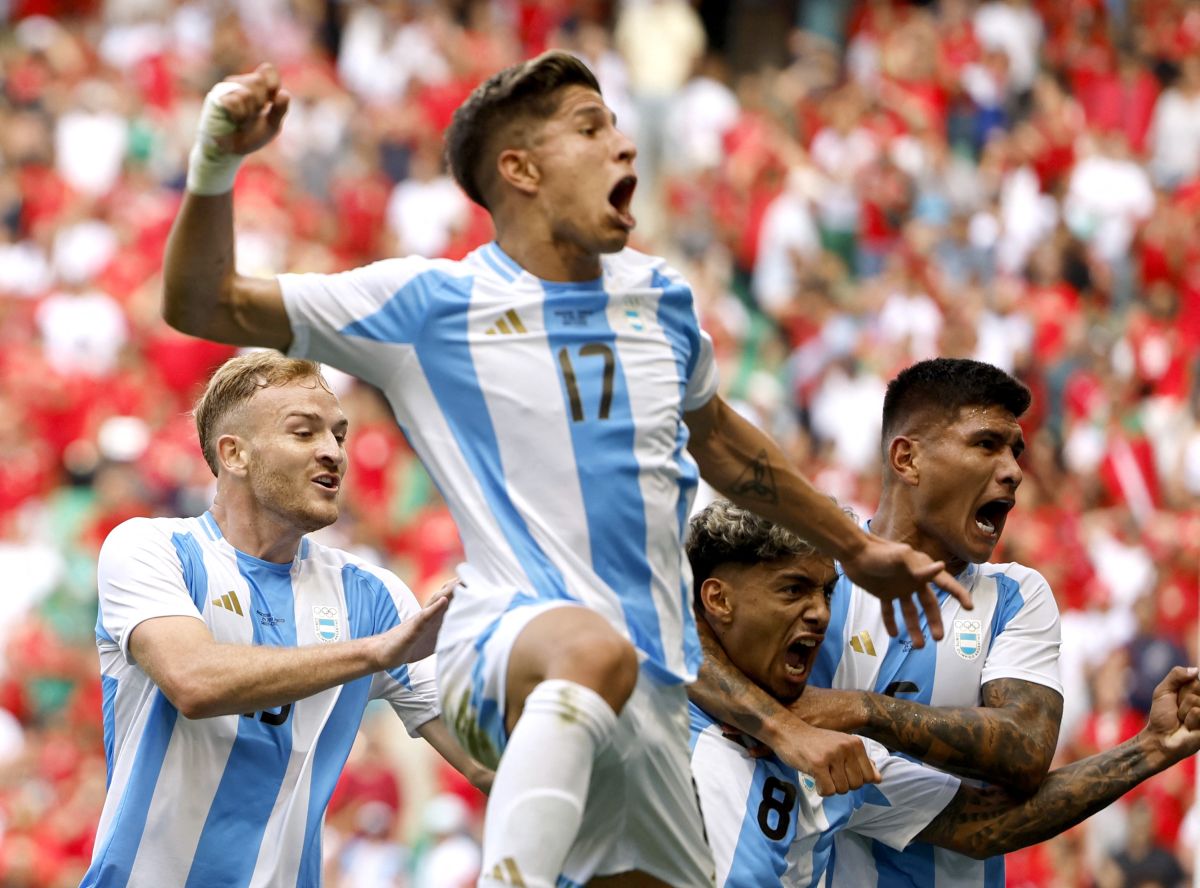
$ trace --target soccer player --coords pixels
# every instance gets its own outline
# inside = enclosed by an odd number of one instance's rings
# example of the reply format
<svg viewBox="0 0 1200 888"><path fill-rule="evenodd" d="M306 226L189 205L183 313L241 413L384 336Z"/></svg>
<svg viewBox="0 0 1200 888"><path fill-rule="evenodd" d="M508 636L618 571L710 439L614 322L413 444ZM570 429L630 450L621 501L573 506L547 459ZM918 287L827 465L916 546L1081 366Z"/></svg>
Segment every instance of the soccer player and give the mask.
<svg viewBox="0 0 1200 888"><path fill-rule="evenodd" d="M820 885L826 874L834 882L862 886L888 883L841 852L843 838L855 835L899 852L914 839L980 860L1047 839L1106 806L1135 785L1200 750L1200 686L1196 669L1177 668L1156 689L1148 725L1138 736L1116 748L1051 772L1034 795L1022 799L997 787L973 785L947 773L890 753L873 739L859 738L883 777L880 783L822 799L811 778L773 755L756 755L701 706L691 703L692 762L720 887L743 888ZM782 704L801 701L830 618L829 601L838 578L832 562L792 533L726 501L716 501L693 519L688 543L698 608L727 658L755 684ZM928 888L964 884L929 872L907 884Z"/></svg>
<svg viewBox="0 0 1200 888"><path fill-rule="evenodd" d="M265 351L232 359L215 372L194 412L203 453L218 482L213 506L199 518L134 518L113 529L102 547L98 563L99 613L96 630L102 676L104 732L109 784L92 859L82 886L265 886L319 886L324 810L370 699L387 699L412 735L420 735L477 785L485 789L491 776L456 744L439 717L431 654L446 606L443 596L421 609L407 587L393 574L306 536L338 519L338 494L346 467L347 420L315 364Z"/></svg>
<svg viewBox="0 0 1200 888"><path fill-rule="evenodd" d="M483 884L541 888L630 872L640 883L698 886L711 883L711 867L688 770L685 691L700 660L682 537L699 470L716 488L806 534L875 594L896 601L919 636L915 592L940 632L931 581L969 600L942 564L861 530L789 466L780 449L716 397L717 377L710 340L698 328L691 290L664 261L625 248L632 228L635 146L618 130L591 71L568 53L549 53L494 75L462 103L446 136L449 165L466 194L490 211L497 238L459 262L412 257L388 260L340 274L254 279L235 272L232 185L241 157L271 141L280 128L289 98L271 65L216 85L205 101L183 201L169 241L164 270L166 319L184 332L229 343L269 346L331 364L379 386L454 515L469 561L439 637L439 690L450 725L481 762L499 764L485 823ZM856 784L875 776L859 744L834 731L807 733L804 757L814 771L850 771Z"/></svg>
<svg viewBox="0 0 1200 888"><path fill-rule="evenodd" d="M971 360L938 358L906 368L889 384L883 409L883 488L870 531L905 542L943 562L972 593L976 610L964 614L951 597L941 595L942 620L950 629L938 643L918 649L907 630L888 642L876 608L865 607L862 590L844 577L833 593L831 627L808 676L810 691L787 710L732 672L718 679L726 690L717 695L704 680L692 693L710 711L787 756L788 736L797 717L819 727L863 734L890 748L965 777L987 781L1022 797L1034 793L1048 771L1057 741L1062 704L1058 667L1060 635L1057 607L1047 584L1038 572L1016 563L987 563L1001 535L1023 476L1018 461L1025 446L1018 420L1031 402L1025 385L995 367ZM850 888L863 884L984 886L1003 883L1003 860L980 861L918 843L901 852L851 833L838 837L835 885ZM728 669L710 638L705 669Z"/></svg>

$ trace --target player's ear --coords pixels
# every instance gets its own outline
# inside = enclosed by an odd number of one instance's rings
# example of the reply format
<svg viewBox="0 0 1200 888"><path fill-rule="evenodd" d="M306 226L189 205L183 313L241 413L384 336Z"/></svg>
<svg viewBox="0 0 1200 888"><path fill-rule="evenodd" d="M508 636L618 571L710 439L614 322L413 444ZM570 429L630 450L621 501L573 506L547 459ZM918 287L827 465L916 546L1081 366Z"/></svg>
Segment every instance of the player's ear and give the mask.
<svg viewBox="0 0 1200 888"><path fill-rule="evenodd" d="M540 171L530 151L522 148L505 148L497 157L497 172L502 180L521 193L530 196L536 193L540 177Z"/></svg>
<svg viewBox="0 0 1200 888"><path fill-rule="evenodd" d="M241 477L247 474L248 456L244 441L238 436L231 434L223 434L217 439L215 447L218 463L222 472Z"/></svg>
<svg viewBox="0 0 1200 888"><path fill-rule="evenodd" d="M890 471L898 478L905 483L914 486L918 485L919 479L920 446L917 440L899 434L889 442L887 455Z"/></svg>
<svg viewBox="0 0 1200 888"><path fill-rule="evenodd" d="M728 623L732 617L731 589L728 583L716 577L709 577L703 581L700 590L700 600L705 612L721 623Z"/></svg>

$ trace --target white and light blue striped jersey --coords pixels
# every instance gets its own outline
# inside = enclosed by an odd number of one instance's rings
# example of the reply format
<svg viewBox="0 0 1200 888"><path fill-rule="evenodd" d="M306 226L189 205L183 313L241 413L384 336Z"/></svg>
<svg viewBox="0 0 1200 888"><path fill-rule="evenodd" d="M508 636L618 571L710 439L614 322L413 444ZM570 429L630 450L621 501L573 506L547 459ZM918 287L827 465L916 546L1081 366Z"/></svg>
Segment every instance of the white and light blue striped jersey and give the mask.
<svg viewBox="0 0 1200 888"><path fill-rule="evenodd" d="M723 735L720 725L701 709L689 703L692 767L706 830L716 863L718 888L761 888L774 885L791 888L825 885L836 854L835 839L852 831L893 849L902 849L945 808L960 787L959 778L888 753L880 743L861 738L882 776L882 783L822 799L812 778L788 766L774 756L752 757L740 743Z"/></svg>
<svg viewBox="0 0 1200 888"><path fill-rule="evenodd" d="M1058 664L1061 639L1058 608L1050 589L1040 573L1016 563L969 565L956 579L972 593L974 609L966 612L953 597L939 592L945 636L939 643L928 639L925 648L913 648L903 620L897 612L901 635L889 639L877 600L841 576L831 600L831 620L809 680L813 686L871 691L934 706L975 707L982 705L981 687L999 678L1029 681L1062 692ZM929 888L1001 888L1004 884L1003 856L981 861L919 842L901 853L876 843L840 836L837 843L838 864L830 881L835 888L861 888L865 886Z"/></svg>
<svg viewBox="0 0 1200 888"><path fill-rule="evenodd" d="M404 257L333 275L281 275L279 279L294 338L289 354L319 360L368 381L383 390L404 432L444 496L456 521L469 563L487 583L544 600L574 599L603 614L643 652L647 667L668 683L692 679L700 658L691 609L691 573L681 543L699 472L687 453L683 413L707 404L718 384L711 342L699 328L690 288L663 260L628 249L602 257L603 275L589 282L553 283L533 277L491 242L458 261ZM443 632L456 632L449 617Z"/></svg>
<svg viewBox="0 0 1200 888"><path fill-rule="evenodd" d="M129 655L130 632L144 620L168 615L201 618L217 642L244 645L296 646L338 642L384 632L415 613L419 605L398 577L346 553L303 538L294 562L277 565L237 551L225 540L209 512L198 518L135 518L119 526L107 537L98 559L99 611L96 630L103 687L103 721L109 783L91 865L81 885L156 888L276 888L320 885L322 825L325 809L353 742L369 699L389 700L411 734L438 714L432 659L353 681L270 711L196 719L185 719Z"/></svg>

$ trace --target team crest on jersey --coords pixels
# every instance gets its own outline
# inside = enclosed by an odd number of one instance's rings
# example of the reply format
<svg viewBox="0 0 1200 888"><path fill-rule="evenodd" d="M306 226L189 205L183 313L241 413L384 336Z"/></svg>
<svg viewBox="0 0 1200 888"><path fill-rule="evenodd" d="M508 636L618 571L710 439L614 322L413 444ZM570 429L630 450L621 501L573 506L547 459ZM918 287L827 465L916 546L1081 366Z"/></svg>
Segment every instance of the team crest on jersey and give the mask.
<svg viewBox="0 0 1200 888"><path fill-rule="evenodd" d="M982 646L981 620L964 619L966 620L955 620L953 628L953 642L955 652L965 660L973 660L979 656Z"/></svg>
<svg viewBox="0 0 1200 888"><path fill-rule="evenodd" d="M623 311L626 322L630 328L637 332L643 332L645 329L645 324L641 316L642 302L641 297L631 295L624 298L624 304Z"/></svg>
<svg viewBox="0 0 1200 888"><path fill-rule="evenodd" d="M337 642L340 638L340 622L338 618L338 608L330 606L313 606L313 614L314 626L318 642Z"/></svg>

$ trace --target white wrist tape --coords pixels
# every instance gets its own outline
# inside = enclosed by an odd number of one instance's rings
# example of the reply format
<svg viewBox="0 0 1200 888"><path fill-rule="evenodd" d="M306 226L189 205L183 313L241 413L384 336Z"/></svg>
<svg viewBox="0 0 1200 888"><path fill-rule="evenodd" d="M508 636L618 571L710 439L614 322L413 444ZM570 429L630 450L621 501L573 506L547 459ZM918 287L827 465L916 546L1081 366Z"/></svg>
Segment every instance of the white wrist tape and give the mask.
<svg viewBox="0 0 1200 888"><path fill-rule="evenodd" d="M217 101L224 95L244 87L228 82L220 82L210 90L204 101L200 116L196 141L190 152L186 184L188 192L200 195L224 194L232 190L243 156L221 150L216 140L235 131L237 127L227 110Z"/></svg>

